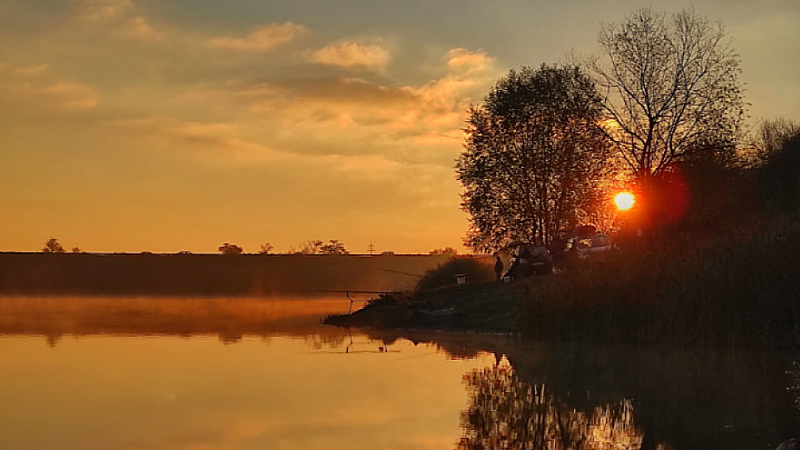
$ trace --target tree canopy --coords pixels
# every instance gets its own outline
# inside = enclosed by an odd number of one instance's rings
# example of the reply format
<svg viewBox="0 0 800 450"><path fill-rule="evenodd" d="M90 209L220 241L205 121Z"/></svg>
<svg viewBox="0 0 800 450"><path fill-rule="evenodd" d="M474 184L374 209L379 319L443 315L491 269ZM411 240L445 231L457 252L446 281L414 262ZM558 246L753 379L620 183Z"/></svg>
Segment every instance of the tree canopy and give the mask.
<svg viewBox="0 0 800 450"><path fill-rule="evenodd" d="M66 251L56 238L51 237L50 239L45 242L45 245L41 252L48 253L63 253Z"/></svg>
<svg viewBox="0 0 800 450"><path fill-rule="evenodd" d="M238 255L243 253L243 248L235 244L228 243L226 242L221 246L217 248L222 254L227 255Z"/></svg>
<svg viewBox="0 0 800 450"><path fill-rule="evenodd" d="M491 252L515 241L538 241L547 244L559 231L570 228L602 208L603 196L597 180L607 179L609 144L598 124L600 117L600 99L591 80L577 66L542 66L536 69L525 67L518 71L513 69L493 87L483 103L470 109L464 148L456 163L457 177L464 187L462 208L471 215L471 227L465 243L474 250Z"/></svg>

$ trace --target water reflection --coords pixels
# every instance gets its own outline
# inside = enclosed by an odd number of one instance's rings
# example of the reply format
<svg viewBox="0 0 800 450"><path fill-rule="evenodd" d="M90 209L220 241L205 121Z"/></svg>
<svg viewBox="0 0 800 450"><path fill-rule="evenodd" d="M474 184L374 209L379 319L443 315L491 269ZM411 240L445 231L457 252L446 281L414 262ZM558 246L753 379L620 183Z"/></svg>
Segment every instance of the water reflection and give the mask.
<svg viewBox="0 0 800 450"><path fill-rule="evenodd" d="M523 449L616 449L775 448L779 443L800 434L800 367L797 354L751 350L651 349L609 345L525 343L499 335L396 331L351 331L319 324L325 314L347 310L346 298L219 299L128 298L0 298L0 405L0 448L100 448L92 430L102 422L104 448L336 448ZM42 441L41 429L53 430L59 445ZM138 435L142 422L151 428L148 437Z"/></svg>
<svg viewBox="0 0 800 450"><path fill-rule="evenodd" d="M463 377L470 395L469 407L462 415L463 436L457 444L457 450L480 450L497 449L520 450L559 450L563 449L586 450L637 450L641 448L643 433L634 423L633 407L630 400L624 399L612 404L599 406L588 412L572 408L552 394L544 385L531 385L519 379L514 370L507 362L503 362L492 367L472 371Z"/></svg>

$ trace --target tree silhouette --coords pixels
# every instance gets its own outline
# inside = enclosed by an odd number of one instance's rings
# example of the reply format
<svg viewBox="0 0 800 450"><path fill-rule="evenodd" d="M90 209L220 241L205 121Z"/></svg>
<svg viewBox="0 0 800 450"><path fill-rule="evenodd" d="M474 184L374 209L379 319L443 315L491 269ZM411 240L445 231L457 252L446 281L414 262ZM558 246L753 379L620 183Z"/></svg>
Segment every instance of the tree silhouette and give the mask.
<svg viewBox="0 0 800 450"><path fill-rule="evenodd" d="M559 449L590 450L613 449L640 449L644 433L635 425L633 406L630 400L624 399L616 403L598 407L591 411L582 411L571 408L547 390L544 385L531 385L521 380L510 366L503 364L481 370L474 370L463 377L470 395L468 409L463 412L461 424L463 435L457 444L457 450L475 450L498 449L522 450Z"/></svg>
<svg viewBox="0 0 800 450"><path fill-rule="evenodd" d="M443 248L440 248L434 249L429 252L429 255L440 256L450 256L452 257L457 255L457 250L456 250L451 247L447 247Z"/></svg>
<svg viewBox="0 0 800 450"><path fill-rule="evenodd" d="M306 255L344 255L349 254L344 245L344 244L336 240L330 240L326 243L321 240L309 240L302 244L298 253Z"/></svg>
<svg viewBox="0 0 800 450"><path fill-rule="evenodd" d="M738 54L731 48L723 26L710 22L690 9L673 14L668 21L665 14L645 8L632 13L622 24L610 24L603 27L599 39L604 56L588 63L601 95L604 115L604 129L632 171L641 179L662 173L674 162L697 152L710 152L721 146L732 149L729 144L738 137L744 113L744 103L738 76L740 72Z"/></svg>
<svg viewBox="0 0 800 450"><path fill-rule="evenodd" d="M343 243L342 243L337 240L329 240L328 242L320 247L320 254L331 255L345 255L350 253L347 251Z"/></svg>
<svg viewBox="0 0 800 450"><path fill-rule="evenodd" d="M757 130L757 135L753 147L755 151L752 163L756 166L762 166L768 163L771 158L777 154L794 138L800 135L800 122L798 122L783 118L762 121Z"/></svg>
<svg viewBox="0 0 800 450"><path fill-rule="evenodd" d="M471 109L466 130L467 138L464 150L457 160L457 177L464 187L462 208L471 215L471 227L465 243L476 251L492 252L514 241L532 241L549 242L559 230L572 227L584 217L591 215L603 204L597 180L606 179L609 143L597 123L600 117L599 98L590 79L576 66L542 66L537 69L525 67L518 71L512 70L494 86L482 104Z"/></svg>
<svg viewBox="0 0 800 450"><path fill-rule="evenodd" d="M227 255L240 255L243 251L242 247L235 244L231 244L226 242L221 246L218 249L222 254Z"/></svg>
<svg viewBox="0 0 800 450"><path fill-rule="evenodd" d="M42 250L42 252L47 253L64 253L65 250L56 238L51 237L50 239L46 241L45 246Z"/></svg>
<svg viewBox="0 0 800 450"><path fill-rule="evenodd" d="M265 243L260 246L260 251L259 249L258 254L266 255L271 253L271 251L275 248L269 243Z"/></svg>
<svg viewBox="0 0 800 450"><path fill-rule="evenodd" d="M319 240L309 240L302 244L299 251L300 254L309 255L319 254L323 245L323 241Z"/></svg>

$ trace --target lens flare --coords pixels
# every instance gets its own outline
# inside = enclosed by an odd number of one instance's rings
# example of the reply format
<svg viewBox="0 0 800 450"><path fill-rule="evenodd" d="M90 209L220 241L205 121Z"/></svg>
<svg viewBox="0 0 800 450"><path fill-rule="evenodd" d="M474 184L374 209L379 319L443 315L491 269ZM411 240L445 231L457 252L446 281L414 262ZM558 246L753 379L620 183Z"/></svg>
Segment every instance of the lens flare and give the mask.
<svg viewBox="0 0 800 450"><path fill-rule="evenodd" d="M628 192L623 192L618 194L614 198L614 202L616 206L619 210L626 210L631 209L635 202L634 196Z"/></svg>

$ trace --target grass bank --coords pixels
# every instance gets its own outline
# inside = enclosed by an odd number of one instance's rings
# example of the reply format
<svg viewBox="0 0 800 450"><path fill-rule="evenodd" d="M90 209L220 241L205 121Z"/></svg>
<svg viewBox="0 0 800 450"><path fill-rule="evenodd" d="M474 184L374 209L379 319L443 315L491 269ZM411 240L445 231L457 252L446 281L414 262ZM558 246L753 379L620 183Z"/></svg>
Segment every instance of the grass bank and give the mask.
<svg viewBox="0 0 800 450"><path fill-rule="evenodd" d="M800 214L794 213L775 218L764 218L704 233L669 233L625 247L606 263L581 267L550 277L544 277L526 285L527 292L520 306L516 327L525 336L537 339L684 344L800 346L800 278L797 273L800 263Z"/></svg>

